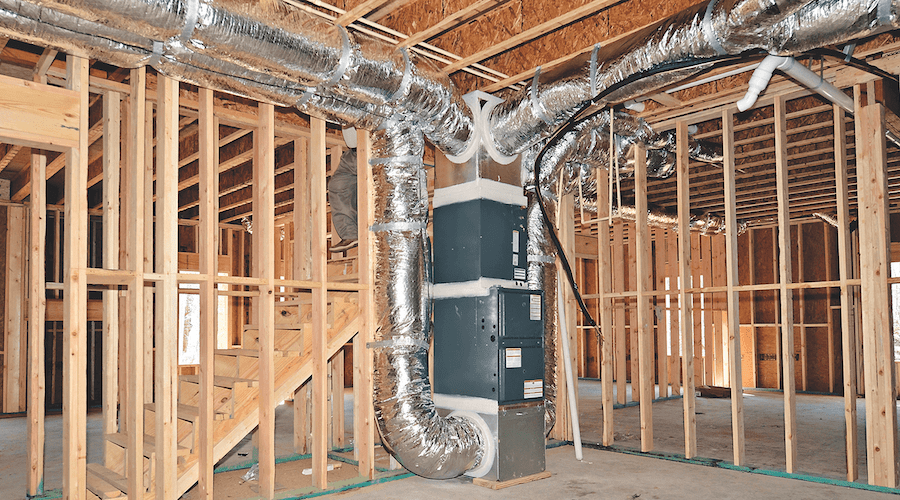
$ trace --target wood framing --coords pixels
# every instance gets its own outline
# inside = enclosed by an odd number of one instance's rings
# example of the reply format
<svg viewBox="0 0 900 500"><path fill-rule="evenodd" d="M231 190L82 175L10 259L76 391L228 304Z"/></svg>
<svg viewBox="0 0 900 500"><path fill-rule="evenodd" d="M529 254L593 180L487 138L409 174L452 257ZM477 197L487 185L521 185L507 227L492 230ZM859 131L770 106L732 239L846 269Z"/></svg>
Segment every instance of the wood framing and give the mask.
<svg viewBox="0 0 900 500"><path fill-rule="evenodd" d="M843 383L846 437L847 481L854 481L858 478L857 417L856 346L855 323L852 313L852 299L848 281L853 266L850 251L850 227L847 163L846 126L846 119L844 110L835 104L834 108L835 132L835 173L837 196L837 217L839 224L837 232L837 238L840 285L841 329L841 340L843 367Z"/></svg>
<svg viewBox="0 0 900 500"><path fill-rule="evenodd" d="M898 453L894 356L890 310L890 291L886 279L889 275L889 254L890 228L888 207L884 128L884 109L880 104L871 102L874 96L870 93L864 93L856 87L856 141L859 196L859 238L867 243L860 246L860 277L862 284L862 327L865 379L867 466L869 483L893 488L897 486L897 457Z"/></svg>
<svg viewBox="0 0 900 500"><path fill-rule="evenodd" d="M375 478L375 429L373 395L373 361L372 352L368 347L368 342L374 341L376 322L374 289L375 279L375 240L369 229L374 223L374 182L372 172L368 162L371 155L371 140L368 131L357 131L358 236L359 240L359 283L368 287L359 292L359 312L361 320L359 332L354 338L353 345L354 373L354 443L355 455L359 464L359 474L370 479Z"/></svg>
<svg viewBox="0 0 900 500"><path fill-rule="evenodd" d="M612 446L614 439L614 422L613 409L614 403L613 390L613 348L612 321L613 309L611 301L604 296L613 290L611 284L613 272L610 256L609 241L610 243L609 184L610 180L609 169L596 169L597 189L598 247L597 262L599 295L600 329L601 335L600 376L602 383L602 397L603 421L602 442L604 446ZM587 330L586 335L595 335L594 330Z"/></svg>
<svg viewBox="0 0 900 500"><path fill-rule="evenodd" d="M312 477L314 486L324 489L327 485L326 468L327 464L328 410L327 380L326 329L325 317L327 305L327 292L323 286L326 280L327 273L326 212L326 164L325 121L311 117L310 160L309 164L310 186L310 203L312 215L312 280L321 284L312 290L312 358L313 362L312 389L313 410L312 423L313 446L312 451Z"/></svg>
<svg viewBox="0 0 900 500"><path fill-rule="evenodd" d="M734 174L734 128L733 111L730 107L722 113L723 147L724 156L723 163L724 174L726 233L727 301L727 349L731 395L732 427L734 464L738 466L745 465L745 456L743 397L743 387L741 359L740 322L738 292L734 290L738 283L738 238L735 195L736 189Z"/></svg>
<svg viewBox="0 0 900 500"><path fill-rule="evenodd" d="M144 332L144 241L145 227L144 213L145 147L144 134L145 121L146 69L140 68L131 71L131 87L126 141L128 154L127 173L123 178L124 183L122 191L126 203L121 214L127 225L125 239L126 251L124 268L134 273L134 280L129 284L127 302L128 330L133 333L126 336L126 364L128 376L128 385L125 415L129 451L124 468L128 483L125 493L131 496L139 496L144 494L143 470L144 422Z"/></svg>
<svg viewBox="0 0 900 500"><path fill-rule="evenodd" d="M646 162L646 150L641 146L634 148L635 154L635 186L636 216L634 236L636 255L637 293L637 322L631 326L638 330L639 344L640 402L641 451L653 451L653 428L652 405L655 398L655 389L653 369L653 337L652 314L649 294L651 287L650 279L652 266L650 251L650 237L647 219L646 182L647 167Z"/></svg>
<svg viewBox="0 0 900 500"><path fill-rule="evenodd" d="M214 278L218 273L215 250L218 246L218 209L217 128L214 116L214 93L211 89L199 88L199 185L200 189L199 272L204 278L200 284L200 333L199 376L200 380L198 435L197 441L199 448L199 496L206 500L214 500L213 473L215 462L213 451L213 432L214 408L213 399L215 336L217 331L216 292L216 282Z"/></svg>
<svg viewBox="0 0 900 500"><path fill-rule="evenodd" d="M29 300L28 329L27 429L28 445L27 452L28 474L26 493L31 497L44 494L45 399L45 324L44 320L46 307L45 266L35 264L44 262L46 250L46 186L42 183L36 183L31 195L31 201L29 207L29 262L36 263L29 266L28 289ZM38 151L31 156L31 169L33 178L44 179L46 167L46 156ZM115 400L116 386L108 387L104 383L104 403L108 398ZM104 423L108 420L104 414ZM41 318L36 321L31 318Z"/></svg>
<svg viewBox="0 0 900 500"><path fill-rule="evenodd" d="M67 87L77 94L78 104L73 110L77 144L66 152L65 189L67 196L65 211L67 229L64 242L64 252L67 257L64 264L64 350L63 405L63 489L71 500L85 499L86 490L87 441L86 436L87 410L85 397L87 361L86 275L88 230L87 225L86 175L87 171L88 91L88 59L68 55L67 60Z"/></svg>
<svg viewBox="0 0 900 500"><path fill-rule="evenodd" d="M258 277L265 283L259 287L258 315L259 343L259 495L267 499L273 499L275 495L275 408L278 403L275 399L275 376L274 353L275 319L275 275L274 254L275 220L274 197L275 148L274 105L259 103L259 126L254 135L254 148L256 152L254 163L254 248L262 258L257 259Z"/></svg>
<svg viewBox="0 0 900 500"><path fill-rule="evenodd" d="M795 378L793 300L793 291L788 286L792 281L790 238L790 214L788 184L787 143L785 108L785 100L783 96L775 97L774 111L775 115L775 141L777 196L778 200L778 229L779 273L781 317L780 317L782 373L782 379L784 394L784 403L786 470L790 473L795 472L797 459Z"/></svg>
<svg viewBox="0 0 900 500"><path fill-rule="evenodd" d="M691 283L691 266L692 246L689 231L690 214L689 207L689 160L687 148L688 140L688 124L680 120L676 126L676 134L677 152L676 156L677 168L678 228L678 255L680 284L678 298L680 304L679 313L680 332L682 343L682 366L684 393L683 401L684 419L685 456L690 459L697 455L696 417L694 355L694 340L693 297L686 292Z"/></svg>
<svg viewBox="0 0 900 500"><path fill-rule="evenodd" d="M176 410L178 401L177 384L177 336L178 286L177 282L178 230L177 212L178 208L177 184L178 176L178 108L179 84L176 80L160 75L158 82L158 129L156 178L157 196L155 226L156 230L155 241L156 272L162 277L156 284L155 350L154 357L156 362L154 395L155 399L155 493L158 500L176 498L177 458Z"/></svg>

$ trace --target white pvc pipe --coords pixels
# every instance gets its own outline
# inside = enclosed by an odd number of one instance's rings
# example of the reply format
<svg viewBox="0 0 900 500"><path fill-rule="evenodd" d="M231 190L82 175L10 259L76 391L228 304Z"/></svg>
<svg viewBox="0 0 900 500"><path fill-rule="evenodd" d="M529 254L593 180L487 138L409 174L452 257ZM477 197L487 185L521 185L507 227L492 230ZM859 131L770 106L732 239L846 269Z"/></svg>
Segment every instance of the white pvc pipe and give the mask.
<svg viewBox="0 0 900 500"><path fill-rule="evenodd" d="M582 446L575 388L566 323L565 306L563 298L563 285L559 278L563 273L557 273L557 292L559 320L560 324L559 332L560 338L559 340L562 346L570 415L572 423L575 449L575 456L580 462L583 458Z"/></svg>
<svg viewBox="0 0 900 500"><path fill-rule="evenodd" d="M811 90L816 92L845 110L852 113L854 109L853 99L845 94L819 75L811 71L791 57L783 57L769 55L761 62L754 72L749 82L749 89L743 98L736 103L738 111L745 111L754 105L759 95L768 85L773 73L777 68Z"/></svg>

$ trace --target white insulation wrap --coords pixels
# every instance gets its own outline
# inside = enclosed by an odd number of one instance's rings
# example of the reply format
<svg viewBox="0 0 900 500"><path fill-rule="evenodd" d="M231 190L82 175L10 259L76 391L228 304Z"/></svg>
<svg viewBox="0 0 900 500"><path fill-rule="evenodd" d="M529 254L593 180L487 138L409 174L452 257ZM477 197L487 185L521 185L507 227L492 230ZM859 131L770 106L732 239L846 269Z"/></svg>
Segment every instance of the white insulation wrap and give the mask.
<svg viewBox="0 0 900 500"><path fill-rule="evenodd" d="M485 466L485 437L478 424L462 415L440 418L431 400L426 361L430 327L430 255L426 235L428 204L422 161L425 136L445 155L458 155L467 150L475 135L472 113L445 74L402 49L331 24L304 12L227 0L0 0L0 34L125 67L152 65L161 73L202 86L297 108L318 117L375 131L373 168L376 185L376 316L379 320L374 347L376 413L384 444L408 470L429 478L449 478ZM716 56L756 50L786 56L814 48L860 38L896 27L900 0L709 0L661 21L626 40L597 49L555 71L536 74L531 84L495 108L490 119L490 142L503 155L518 154L538 144L598 93L638 75L679 64L678 68L634 81L607 95L600 105L625 101L697 73ZM549 200L553 198L546 182L567 184L585 174L580 164L597 160L592 153L603 147L603 120L581 127L540 169L550 175L535 182ZM554 254L534 202L528 203L528 281L531 288L544 290L546 303L556 303ZM556 317L548 312L545 322L547 430L555 419ZM635 123L634 134L620 134L615 154L626 154L630 140L658 140Z"/></svg>

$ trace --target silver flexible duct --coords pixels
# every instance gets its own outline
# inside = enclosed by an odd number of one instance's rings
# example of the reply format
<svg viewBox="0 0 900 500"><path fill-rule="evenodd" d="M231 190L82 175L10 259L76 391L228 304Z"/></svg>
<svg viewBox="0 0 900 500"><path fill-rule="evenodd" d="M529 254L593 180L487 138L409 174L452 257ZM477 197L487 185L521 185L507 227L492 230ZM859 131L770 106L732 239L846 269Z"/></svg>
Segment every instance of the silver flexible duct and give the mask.
<svg viewBox="0 0 900 500"><path fill-rule="evenodd" d="M473 135L472 114L448 78L429 62L368 36L352 33L304 12L267 12L258 4L219 0L0 0L0 32L77 54L82 54L126 67L150 64L162 73L192 83L282 105L295 106L312 115L372 130L392 115L401 114L415 120L432 143L449 154L464 152Z"/></svg>
<svg viewBox="0 0 900 500"><path fill-rule="evenodd" d="M726 54L736 55L749 50L758 49L775 54L788 55L850 39L868 36L897 26L899 5L889 0L711 0L685 10L646 29L630 38L578 57L559 69L543 74L538 73L532 84L506 98L506 102L495 108L490 121L496 148L503 154L516 154L545 137L572 116L576 109L601 91L630 76L673 63L704 59ZM676 82L703 69L696 67L657 74L628 85L607 96L603 102L622 102Z"/></svg>
<svg viewBox="0 0 900 500"><path fill-rule="evenodd" d="M481 435L476 426L466 418L438 416L432 399L427 362L430 337L430 279L425 270L430 269L430 253L427 247L428 196L425 172L423 165L424 137L414 124L404 121L391 121L373 134L372 164L375 189L375 223L372 229L375 239L375 299L379 318L375 334L374 365L375 413L384 444L405 468L421 476L437 479L453 478L485 461L483 443L491 437Z"/></svg>
<svg viewBox="0 0 900 500"><path fill-rule="evenodd" d="M233 0L0 0L0 34L127 67L151 64L161 72L200 85L275 103L293 105L312 115L369 129L384 127L375 133L377 199L377 316L381 318L376 345L376 396L379 426L387 446L409 470L428 477L452 477L481 462L483 436L466 419L436 417L424 361L429 331L424 223L427 218L427 198L421 191L422 133L445 154L461 154L473 136L472 115L446 77L435 68L385 44L295 11L281 15ZM879 32L896 24L899 2L887 0L712 0L666 19L631 38L593 52L552 73L535 75L534 84L497 107L491 117L492 140L503 154L515 154L536 143L573 114L576 108L597 93L629 76L678 61L690 61L757 48L782 55ZM696 67L652 76L608 95L607 102L623 101L698 72ZM555 267L542 264L529 268L529 280L546 291L545 303L554 303ZM547 253L538 239L534 258ZM548 335L548 352L557 337Z"/></svg>

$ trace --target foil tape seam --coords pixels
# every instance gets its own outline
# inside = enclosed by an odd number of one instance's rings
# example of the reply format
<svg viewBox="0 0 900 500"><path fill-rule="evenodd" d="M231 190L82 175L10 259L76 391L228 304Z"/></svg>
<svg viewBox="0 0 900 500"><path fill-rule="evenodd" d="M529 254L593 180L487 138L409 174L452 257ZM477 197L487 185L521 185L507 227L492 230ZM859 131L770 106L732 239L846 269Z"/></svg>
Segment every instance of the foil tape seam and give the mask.
<svg viewBox="0 0 900 500"><path fill-rule="evenodd" d="M416 165L420 165L424 163L423 157L412 155L408 156L401 156L382 158L373 158L369 160L369 165L384 165L392 163L399 163Z"/></svg>
<svg viewBox="0 0 900 500"><path fill-rule="evenodd" d="M148 66L155 67L159 65L163 52L164 45L161 41L157 41L153 40L152 54L148 61Z"/></svg>
<svg viewBox="0 0 900 500"><path fill-rule="evenodd" d="M548 125L552 125L552 121L547 114L545 109L539 98L538 93L539 78L541 70L541 66L538 66L533 77L532 81L530 97L532 106L534 109L536 114L542 121Z"/></svg>
<svg viewBox="0 0 900 500"><path fill-rule="evenodd" d="M370 232L403 231L418 231L423 230L427 227L425 222L419 221L398 221L396 222L382 223L373 225L369 227Z"/></svg>
<svg viewBox="0 0 900 500"><path fill-rule="evenodd" d="M418 347L422 349L428 350L430 346L422 340L406 337L395 337L395 338L372 342L367 342L366 347L370 349L398 347Z"/></svg>
<svg viewBox="0 0 900 500"><path fill-rule="evenodd" d="M712 25L712 12L718 0L710 0L707 6L702 22L702 31L707 38L710 45L719 55L726 55L727 53L721 44L716 33L714 31Z"/></svg>
<svg viewBox="0 0 900 500"><path fill-rule="evenodd" d="M548 255L527 255L527 262L535 262L547 264L554 264L556 261L556 257Z"/></svg>

